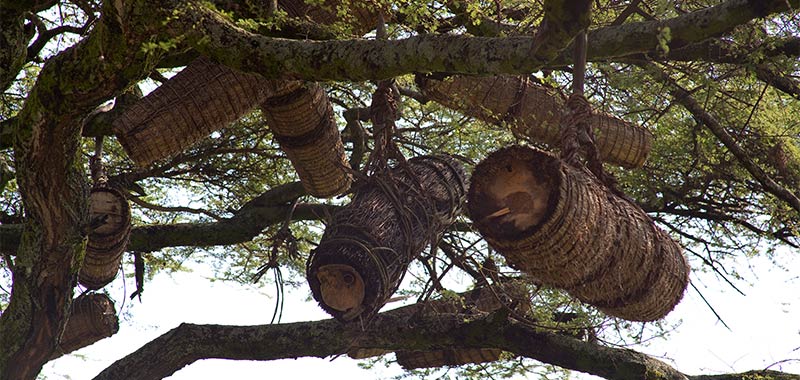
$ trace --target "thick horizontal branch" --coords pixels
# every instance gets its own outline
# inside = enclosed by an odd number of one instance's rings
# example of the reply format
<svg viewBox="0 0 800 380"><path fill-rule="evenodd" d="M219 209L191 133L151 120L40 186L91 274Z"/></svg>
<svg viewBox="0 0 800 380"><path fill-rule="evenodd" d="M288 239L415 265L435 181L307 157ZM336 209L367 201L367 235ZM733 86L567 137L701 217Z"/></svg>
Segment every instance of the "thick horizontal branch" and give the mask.
<svg viewBox="0 0 800 380"><path fill-rule="evenodd" d="M305 194L301 182L294 182L273 188L248 202L239 209L233 217L216 222L200 223L183 223L133 227L127 249L131 251L149 252L158 250L166 247L230 245L250 241L269 226L287 221L308 220L323 220L334 211L337 206L322 204L299 204L293 207L291 202ZM19 245L23 225L11 224L13 225L0 225L0 252L13 254Z"/></svg>
<svg viewBox="0 0 800 380"><path fill-rule="evenodd" d="M378 348L394 351L404 349L427 350L441 348L498 348L543 362L613 380L666 380L705 379L706 377L689 377L662 362L636 351L602 346L555 333L539 331L532 327L516 322L509 322L499 313L479 317L462 314L444 314L424 316L399 309L379 314L366 326L359 324L343 325L333 320L257 326L230 326L182 324L110 366L94 379L161 379L200 359L215 358L238 360L271 360L302 357L324 357L342 354L353 348ZM723 375L715 380L745 378L739 375ZM798 377L777 372L781 379Z"/></svg>
<svg viewBox="0 0 800 380"><path fill-rule="evenodd" d="M322 81L358 81L382 79L415 72L440 72L477 75L530 73L536 71L548 63L545 58L537 58L538 42L532 37L519 36L498 38L443 35L423 35L397 40L300 41L266 37L243 30L209 9L193 5L182 8L183 29L189 31L188 40L203 53L232 68L259 73L268 78L300 79ZM665 28L670 28L672 38L669 44L670 50L719 35L755 18L787 10L789 6L798 7L800 0L773 0L761 2L731 0L720 5L693 12L667 20L633 23L597 29L589 34L588 60L598 60L649 52L658 46L659 36ZM567 49L556 61L561 64L571 63Z"/></svg>
<svg viewBox="0 0 800 380"><path fill-rule="evenodd" d="M670 38L667 45L670 51L730 32L736 27L758 18L800 7L800 0L768 0L762 1L730 0L716 6L703 9L665 20L648 21L611 26L594 30L589 33L587 59L591 61L607 60L637 54L655 52L659 44L659 37L664 29L669 29ZM570 49L566 49L551 65L563 65L571 63Z"/></svg>

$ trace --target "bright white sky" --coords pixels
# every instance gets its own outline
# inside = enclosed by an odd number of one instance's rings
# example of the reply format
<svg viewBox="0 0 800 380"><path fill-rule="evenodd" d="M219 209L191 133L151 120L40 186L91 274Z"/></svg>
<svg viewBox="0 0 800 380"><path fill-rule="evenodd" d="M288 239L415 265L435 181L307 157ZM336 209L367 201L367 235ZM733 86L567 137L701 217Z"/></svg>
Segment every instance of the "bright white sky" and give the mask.
<svg viewBox="0 0 800 380"><path fill-rule="evenodd" d="M712 374L760 369L773 365L772 369L800 374L800 277L800 263L793 251L780 253L780 262L785 269L778 269L766 258L740 259L737 270L753 282L753 287L744 284L740 287L747 295L739 295L707 273L693 273L692 280L714 306L733 331L723 327L691 287L682 302L668 317L669 321L683 320L682 325L665 341L661 340L636 349L666 360L687 374ZM182 322L242 325L267 324L271 318L274 301L271 287L261 289L235 284L208 281L199 269L193 273L163 274L146 284L142 303L127 301L124 307L132 316L121 323L120 333L48 364L43 373L49 379L90 379L107 366ZM176 373L171 379L215 379L224 378L247 379L281 378L347 378L351 380L389 378L402 372L398 365L366 370L357 367L356 361L342 357L332 361L310 358L264 362L208 360L195 363ZM310 292L304 287L295 291L287 291L283 322L315 320L329 317L312 301L307 301ZM119 307L123 296L122 281L119 277L112 285L109 291ZM128 278L128 295L134 286ZM590 376L575 376L580 379L596 379Z"/></svg>

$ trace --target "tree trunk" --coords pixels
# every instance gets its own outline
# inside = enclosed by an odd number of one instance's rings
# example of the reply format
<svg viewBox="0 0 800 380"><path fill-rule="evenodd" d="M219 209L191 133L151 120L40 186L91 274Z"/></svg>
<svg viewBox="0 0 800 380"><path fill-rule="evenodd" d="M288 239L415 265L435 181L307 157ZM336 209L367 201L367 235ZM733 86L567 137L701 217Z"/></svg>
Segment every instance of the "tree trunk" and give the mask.
<svg viewBox="0 0 800 380"><path fill-rule="evenodd" d="M532 275L545 284L565 289L580 300L593 305L611 315L635 321L652 321L665 316L680 300L688 283L689 268L680 245L655 225L639 207L614 195L586 171L565 165L557 158L540 151L521 146L514 146L496 151L475 167L468 196L468 212L475 225L488 243L506 257L510 265Z"/></svg>
<svg viewBox="0 0 800 380"><path fill-rule="evenodd" d="M426 96L448 107L490 123L508 123L512 131L517 135L538 143L544 143L554 147L560 147L560 118L566 110L564 96L556 89L537 84L523 77L501 75L492 77L478 77L454 76L441 81L418 77L418 83ZM595 143L602 159L607 162L634 169L643 165L649 153L653 137L648 130L607 114L594 113L588 124L594 128Z"/></svg>

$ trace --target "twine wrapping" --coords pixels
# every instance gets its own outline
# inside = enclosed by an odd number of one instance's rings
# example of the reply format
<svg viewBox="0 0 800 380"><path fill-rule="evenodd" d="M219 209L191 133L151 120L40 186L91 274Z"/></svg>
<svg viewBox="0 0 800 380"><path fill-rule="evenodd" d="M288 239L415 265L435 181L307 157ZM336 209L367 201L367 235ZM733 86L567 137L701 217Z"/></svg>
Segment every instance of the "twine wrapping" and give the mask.
<svg viewBox="0 0 800 380"><path fill-rule="evenodd" d="M450 156L425 156L411 159L407 163L409 171L398 168L390 170L382 175L370 177L369 182L356 188L352 202L338 211L328 225L318 246L310 255L307 264L307 278L314 297L323 309L339 320L369 319L391 296L397 288L410 262L449 225L453 222L460 211L466 190L464 168ZM344 289L339 294L345 301L332 301L332 296L325 297L326 275L325 268L349 268L343 272L347 285L360 284L356 287Z"/></svg>
<svg viewBox="0 0 800 380"><path fill-rule="evenodd" d="M561 119L566 109L566 100L559 90L538 84L524 77L500 75L489 77L453 76L441 81L417 76L418 85L427 97L450 108L458 110L468 115L490 123L508 124L514 134L531 141L558 147L561 141ZM649 154L653 137L648 130L607 114L595 112L589 119L588 123L593 131L599 155L603 161L629 168L641 167Z"/></svg>

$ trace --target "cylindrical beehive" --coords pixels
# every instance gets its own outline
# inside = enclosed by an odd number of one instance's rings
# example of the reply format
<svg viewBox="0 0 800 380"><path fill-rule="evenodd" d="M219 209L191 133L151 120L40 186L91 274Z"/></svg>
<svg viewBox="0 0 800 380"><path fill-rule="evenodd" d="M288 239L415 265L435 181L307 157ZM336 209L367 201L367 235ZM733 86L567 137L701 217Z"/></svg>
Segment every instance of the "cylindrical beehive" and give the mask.
<svg viewBox="0 0 800 380"><path fill-rule="evenodd" d="M369 182L357 188L352 202L338 211L328 225L319 245L310 255L307 265L307 279L315 298L326 311L338 319L344 321L370 317L382 307L398 286L410 262L440 233L452 222L460 211L466 191L464 168L450 156L426 156L407 160L407 170L395 168L382 175L371 178ZM417 178L412 178L409 171Z"/></svg>
<svg viewBox="0 0 800 380"><path fill-rule="evenodd" d="M564 164L556 157L528 147L514 146L499 150L477 165L474 171L468 196L468 212L475 225L489 244L503 254L511 266L530 274L545 284L564 289L582 301L593 305L611 315L634 321L651 321L665 316L680 300L688 283L689 268L681 246L655 225L639 207L614 195L587 172Z"/></svg>
<svg viewBox="0 0 800 380"><path fill-rule="evenodd" d="M90 194L90 220L97 225L88 237L86 252L78 277L80 284L91 290L99 289L109 283L116 277L131 231L131 214L128 202L124 195L118 190L107 187L95 187Z"/></svg>
<svg viewBox="0 0 800 380"><path fill-rule="evenodd" d="M319 197L327 197L340 194L348 190L352 181L349 164L346 158L342 141L334 119L333 108L320 84L295 82L292 86L288 86L275 96L269 98L261 106L262 113L280 146L292 163L305 189L312 195Z"/></svg>
<svg viewBox="0 0 800 380"><path fill-rule="evenodd" d="M560 120L565 110L565 99L559 90L541 85L521 77L500 75L489 77L453 76L441 81L419 77L418 83L425 95L446 106L461 111L466 114L491 123L508 122L515 133L536 142L548 144L552 146L560 146ZM607 114L594 113L588 123L593 129L597 148L602 160L611 163L630 168L639 167L643 165L649 153L653 136L648 130Z"/></svg>
<svg viewBox="0 0 800 380"><path fill-rule="evenodd" d="M158 160L170 157L190 147L214 131L225 127L237 120L289 82L285 81L270 81L257 74L244 73L215 63L204 57L200 57L155 90L129 107L113 123L114 132L124 149L137 165L144 167Z"/></svg>
<svg viewBox="0 0 800 380"><path fill-rule="evenodd" d="M71 306L68 320L53 358L63 355L92 344L104 338L109 337L116 333L119 328L118 320L113 302L107 295L100 293L89 293L80 296L74 300Z"/></svg>

